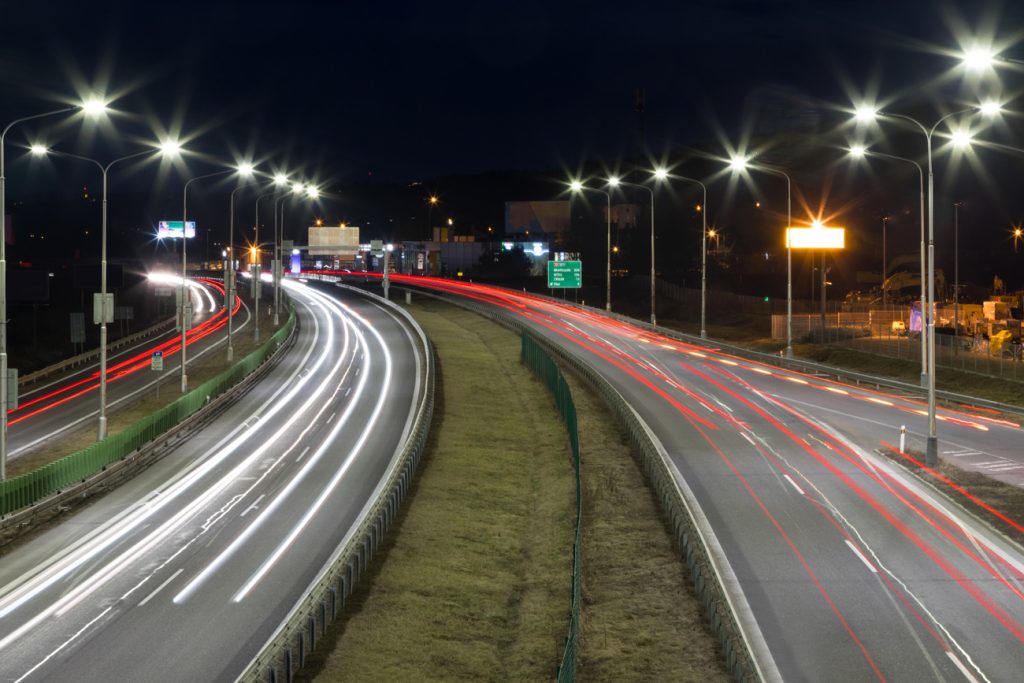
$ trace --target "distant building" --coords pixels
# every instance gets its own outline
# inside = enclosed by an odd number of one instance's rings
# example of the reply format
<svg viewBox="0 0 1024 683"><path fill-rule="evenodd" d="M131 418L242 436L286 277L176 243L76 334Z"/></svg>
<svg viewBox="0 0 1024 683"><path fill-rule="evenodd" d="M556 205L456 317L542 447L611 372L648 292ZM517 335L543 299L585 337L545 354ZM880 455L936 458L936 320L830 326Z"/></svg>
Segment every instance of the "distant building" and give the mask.
<svg viewBox="0 0 1024 683"><path fill-rule="evenodd" d="M505 203L505 235L528 235L559 234L569 232L571 219L569 200L556 200L554 201L513 201Z"/></svg>

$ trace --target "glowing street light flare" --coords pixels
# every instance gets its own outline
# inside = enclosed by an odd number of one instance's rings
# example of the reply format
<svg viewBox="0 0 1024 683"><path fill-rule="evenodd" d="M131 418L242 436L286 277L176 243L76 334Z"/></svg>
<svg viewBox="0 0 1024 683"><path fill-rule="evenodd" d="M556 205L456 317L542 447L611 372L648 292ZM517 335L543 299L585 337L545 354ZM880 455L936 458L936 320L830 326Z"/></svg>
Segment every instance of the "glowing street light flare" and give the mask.
<svg viewBox="0 0 1024 683"><path fill-rule="evenodd" d="M962 130L958 130L953 133L951 137L952 144L959 149L965 149L971 146L972 136L969 132Z"/></svg>
<svg viewBox="0 0 1024 683"><path fill-rule="evenodd" d="M859 145L854 145L849 148L849 154L856 158L860 158L865 156L867 151L866 147Z"/></svg>
<svg viewBox="0 0 1024 683"><path fill-rule="evenodd" d="M182 150L180 143L176 140L165 140L159 144L159 149L162 154L166 156L176 156L180 154Z"/></svg>
<svg viewBox="0 0 1024 683"><path fill-rule="evenodd" d="M729 161L729 167L734 171L741 171L746 169L749 160L748 157L740 155L733 155Z"/></svg>
<svg viewBox="0 0 1024 683"><path fill-rule="evenodd" d="M878 112L876 108L868 105L860 105L855 112L855 119L860 122L869 122L874 120L877 118Z"/></svg>
<svg viewBox="0 0 1024 683"><path fill-rule="evenodd" d="M578 192L582 191L583 187L582 183L578 180L573 180L570 184L570 189L574 192Z"/></svg>
<svg viewBox="0 0 1024 683"><path fill-rule="evenodd" d="M296 182L291 185L291 189L293 193L298 194L302 194L305 190L305 185L300 182Z"/></svg>
<svg viewBox="0 0 1024 683"><path fill-rule="evenodd" d="M971 48L964 53L962 57L962 63L964 67L970 71L979 72L984 70L992 66L996 55L988 48L978 46Z"/></svg>
<svg viewBox="0 0 1024 683"><path fill-rule="evenodd" d="M82 102L81 108L84 113L91 116L97 116L107 111L107 105L103 100L97 97L93 97Z"/></svg>
<svg viewBox="0 0 1024 683"><path fill-rule="evenodd" d="M998 101L990 100L982 103L979 107L979 112L986 116L993 116L1000 113L1003 110L1001 105Z"/></svg>
<svg viewBox="0 0 1024 683"><path fill-rule="evenodd" d="M37 144L33 144L30 148L30 152L35 156L45 156L48 154L49 150L45 145Z"/></svg>
<svg viewBox="0 0 1024 683"><path fill-rule="evenodd" d="M306 189L306 196L312 199L318 198L320 193L318 188L310 184Z"/></svg>
<svg viewBox="0 0 1024 683"><path fill-rule="evenodd" d="M608 185L612 187L619 187L621 180L616 176L610 176L607 181Z"/></svg>
<svg viewBox="0 0 1024 683"><path fill-rule="evenodd" d="M237 170L239 174L244 177L249 177L253 175L254 171L254 167L251 163L243 162L238 165Z"/></svg>
<svg viewBox="0 0 1024 683"><path fill-rule="evenodd" d="M273 183L278 186L283 186L288 183L288 179L286 175L279 173L274 176Z"/></svg>
<svg viewBox="0 0 1024 683"><path fill-rule="evenodd" d="M668 170L664 168L660 167L654 171L654 178L661 180L668 178Z"/></svg>

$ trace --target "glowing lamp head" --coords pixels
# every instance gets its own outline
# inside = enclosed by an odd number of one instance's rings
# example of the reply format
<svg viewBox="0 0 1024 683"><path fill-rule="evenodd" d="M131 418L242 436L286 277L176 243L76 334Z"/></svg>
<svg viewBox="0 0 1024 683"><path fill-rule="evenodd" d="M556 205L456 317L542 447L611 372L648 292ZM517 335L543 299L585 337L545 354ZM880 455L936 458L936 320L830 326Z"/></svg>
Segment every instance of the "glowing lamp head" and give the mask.
<svg viewBox="0 0 1024 683"><path fill-rule="evenodd" d="M90 116L97 116L107 111L107 105L103 100L97 97L93 97L82 102L81 107L83 113Z"/></svg>
<svg viewBox="0 0 1024 683"><path fill-rule="evenodd" d="M735 155L730 158L729 167L734 171L741 171L746 169L748 162L748 158L741 155Z"/></svg>
<svg viewBox="0 0 1024 683"><path fill-rule="evenodd" d="M166 140L160 143L159 148L160 152L165 156L173 157L181 154L181 144L176 140Z"/></svg>
<svg viewBox="0 0 1024 683"><path fill-rule="evenodd" d="M877 109L871 106L863 105L857 108L855 112L855 119L859 122L865 123L875 120L878 114Z"/></svg>
<svg viewBox="0 0 1024 683"><path fill-rule="evenodd" d="M861 145L855 145L850 147L849 152L850 155L856 158L861 158L866 155L867 151L865 147Z"/></svg>
<svg viewBox="0 0 1024 683"><path fill-rule="evenodd" d="M621 183L620 179L616 176L612 176L608 178L608 185L612 187L618 187Z"/></svg>
<svg viewBox="0 0 1024 683"><path fill-rule="evenodd" d="M574 192L580 192L583 187L582 183L578 180L573 180L570 184L570 189Z"/></svg>
<svg viewBox="0 0 1024 683"><path fill-rule="evenodd" d="M816 219L812 221L811 226L812 228L819 229L823 227L823 224L821 220Z"/></svg>
<svg viewBox="0 0 1024 683"><path fill-rule="evenodd" d="M435 195L431 195L428 200L430 205L437 205L439 201L439 198Z"/></svg>
<svg viewBox="0 0 1024 683"><path fill-rule="evenodd" d="M243 177L249 177L253 175L254 171L253 165L247 162L243 162L238 165L237 170L238 174Z"/></svg>
<svg viewBox="0 0 1024 683"><path fill-rule="evenodd" d="M300 194L304 193L306 189L304 183L296 182L291 185L291 191L295 194Z"/></svg>
<svg viewBox="0 0 1024 683"><path fill-rule="evenodd" d="M993 65L995 55L990 49L982 47L975 47L966 51L962 57L962 62L965 68L974 72L979 72Z"/></svg>
<svg viewBox="0 0 1024 683"><path fill-rule="evenodd" d="M319 197L320 193L319 189L312 185L307 186L305 191L307 197L311 199L315 199Z"/></svg>
<svg viewBox="0 0 1024 683"><path fill-rule="evenodd" d="M657 168L654 172L654 177L659 180L665 180L668 176L668 170L664 168Z"/></svg>
<svg viewBox="0 0 1024 683"><path fill-rule="evenodd" d="M1022 231L1022 229L1018 227L1014 229L1013 234L1014 237L1019 238L1023 235L1024 235L1024 231Z"/></svg>
<svg viewBox="0 0 1024 683"><path fill-rule="evenodd" d="M1001 105L998 101L990 100L980 104L978 111L982 114L989 117L997 115L1002 111Z"/></svg>
<svg viewBox="0 0 1024 683"><path fill-rule="evenodd" d="M39 144L33 144L30 148L30 152L35 156L41 157L47 155L49 151L45 145Z"/></svg>
<svg viewBox="0 0 1024 683"><path fill-rule="evenodd" d="M714 228L707 230L707 234L709 238L714 238L717 236L717 232Z"/></svg>
<svg viewBox="0 0 1024 683"><path fill-rule="evenodd" d="M954 146L959 149L965 149L970 147L972 138L971 133L961 130L953 132L951 139Z"/></svg>
<svg viewBox="0 0 1024 683"><path fill-rule="evenodd" d="M273 181L276 186L283 186L288 183L288 179L286 175L279 173L275 175Z"/></svg>

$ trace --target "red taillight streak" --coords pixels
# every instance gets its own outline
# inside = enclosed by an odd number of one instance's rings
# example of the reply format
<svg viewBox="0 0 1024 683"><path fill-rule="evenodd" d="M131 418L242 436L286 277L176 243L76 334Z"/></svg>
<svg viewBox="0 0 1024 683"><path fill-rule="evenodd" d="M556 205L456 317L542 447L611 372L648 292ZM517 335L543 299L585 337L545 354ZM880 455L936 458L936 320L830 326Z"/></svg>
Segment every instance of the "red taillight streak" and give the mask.
<svg viewBox="0 0 1024 683"><path fill-rule="evenodd" d="M9 420L7 425L11 426L44 412L54 407L62 405L99 387L97 371L82 379L62 387L54 391L21 404L16 408L8 411L9 416L45 401L51 401L42 407ZM108 383L148 366L150 357L153 351L160 350L164 352L165 357L171 356L181 348L181 334L174 338L137 354L108 368ZM226 325L226 316L221 306L215 314L188 332L186 343L190 345L220 329ZM96 383L55 401L51 400L90 382ZM201 279L222 292L224 286L215 281ZM231 315L235 315L241 306L241 301L236 297L235 305Z"/></svg>
<svg viewBox="0 0 1024 683"><path fill-rule="evenodd" d="M715 385L752 409L777 429L788 436L802 449L826 468L895 528L906 537L984 608L1018 640L1024 641L1024 632L1012 617L977 589L973 581L964 576L922 538L897 518L875 498L869 494L827 459L823 457L785 426L760 407L696 369L681 363L685 368ZM1007 581L945 530L856 461L840 451L836 451L840 456L882 486L972 559L1011 592L1018 593ZM811 426L831 440L831 436L787 407L773 402ZM743 385L747 385L741 379L719 368L711 368Z"/></svg>

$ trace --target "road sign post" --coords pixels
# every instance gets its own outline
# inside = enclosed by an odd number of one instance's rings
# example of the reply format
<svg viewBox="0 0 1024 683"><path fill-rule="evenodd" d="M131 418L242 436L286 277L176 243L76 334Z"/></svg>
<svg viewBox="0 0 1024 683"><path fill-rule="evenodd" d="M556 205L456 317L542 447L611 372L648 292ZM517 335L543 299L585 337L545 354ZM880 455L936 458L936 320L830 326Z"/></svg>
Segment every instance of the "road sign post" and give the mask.
<svg viewBox="0 0 1024 683"><path fill-rule="evenodd" d="M582 261L547 261L547 285L549 289L578 289L582 287Z"/></svg>

